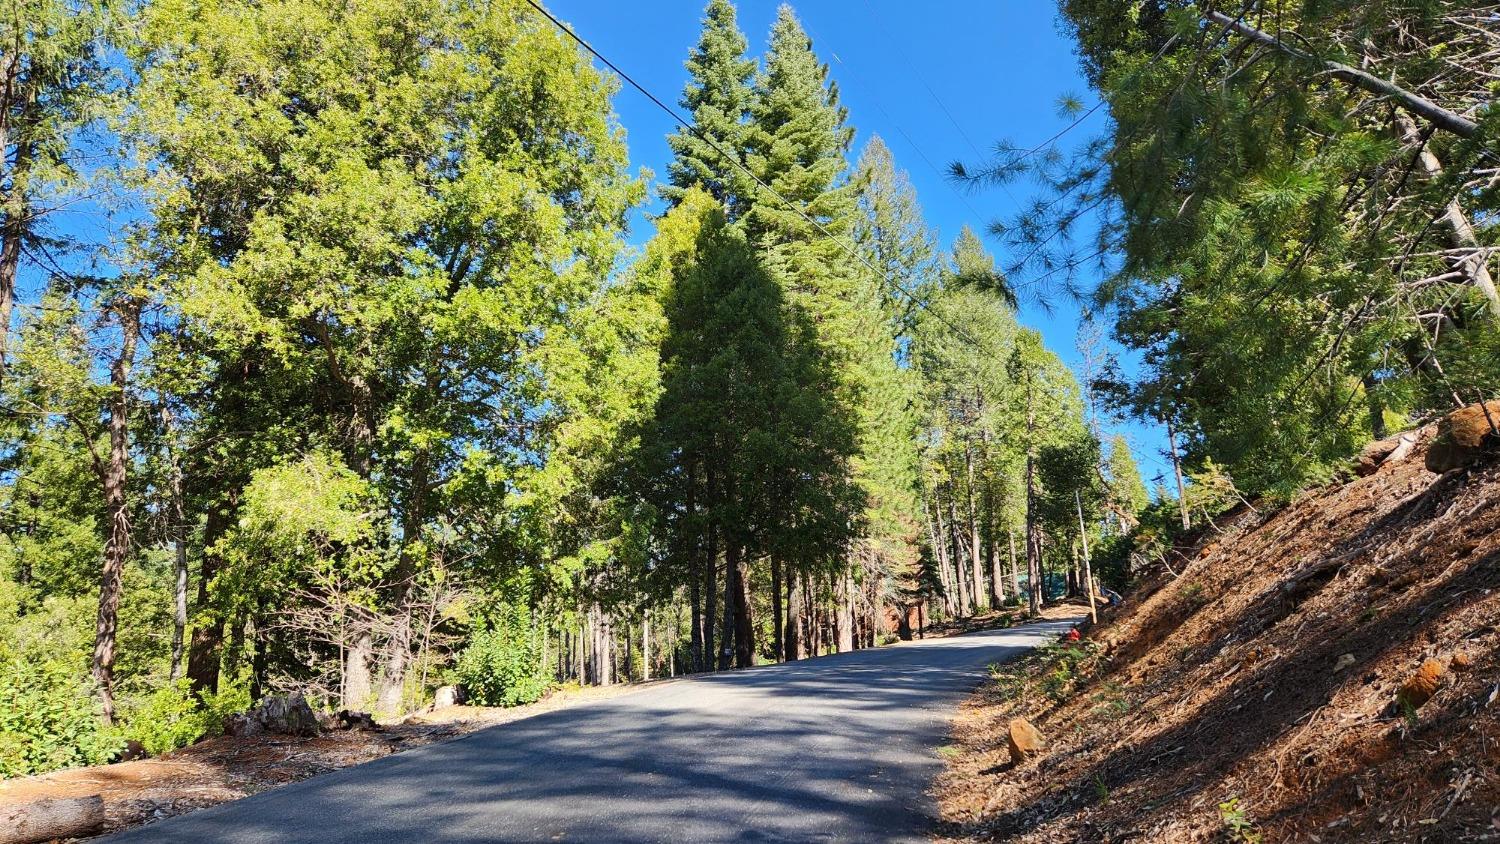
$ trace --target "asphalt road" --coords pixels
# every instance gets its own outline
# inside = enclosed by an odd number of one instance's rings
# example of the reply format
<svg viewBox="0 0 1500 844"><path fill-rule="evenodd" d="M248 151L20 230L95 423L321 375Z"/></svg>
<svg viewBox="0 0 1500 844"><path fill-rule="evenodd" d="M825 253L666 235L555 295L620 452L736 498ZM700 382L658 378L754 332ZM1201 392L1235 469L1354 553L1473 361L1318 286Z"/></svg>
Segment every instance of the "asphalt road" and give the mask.
<svg viewBox="0 0 1500 844"><path fill-rule="evenodd" d="M671 682L487 729L449 742L427 746L110 837L108 842L238 842L404 844L411 842L673 842L844 842L926 841L935 809L925 791L942 766L935 749L943 744L954 707L982 678L984 669L1062 632L1069 622L1048 622L1002 631L988 631Z"/></svg>

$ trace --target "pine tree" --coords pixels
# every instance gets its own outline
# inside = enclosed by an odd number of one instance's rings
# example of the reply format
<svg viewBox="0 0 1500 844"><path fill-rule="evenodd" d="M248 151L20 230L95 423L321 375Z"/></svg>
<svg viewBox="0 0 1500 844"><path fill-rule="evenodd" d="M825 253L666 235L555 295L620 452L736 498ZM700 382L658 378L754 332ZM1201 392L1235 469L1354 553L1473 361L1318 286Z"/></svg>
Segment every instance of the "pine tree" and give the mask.
<svg viewBox="0 0 1500 844"><path fill-rule="evenodd" d="M765 250L769 266L786 287L793 306L804 308L826 338L839 337L837 322L854 286L854 273L841 239L847 238L856 219L857 186L846 179L846 155L853 135L826 66L818 61L809 39L789 5L782 5L772 29L766 61L757 79L756 100L752 110L750 168L792 207L769 195L758 196L747 221L752 239Z"/></svg>
<svg viewBox="0 0 1500 844"><path fill-rule="evenodd" d="M682 201L687 190L695 186L703 188L720 203L731 221L738 219L755 196L756 185L735 163L743 165L748 143L747 121L755 93L751 85L756 69L755 60L746 57L747 41L737 26L735 6L728 0L710 0L704 15L700 40L686 63L691 78L679 102L690 115L697 132L681 128L667 139L674 157L668 166L668 183L660 192L675 204ZM726 155L735 156L735 161L726 160Z"/></svg>
<svg viewBox="0 0 1500 844"><path fill-rule="evenodd" d="M802 424L785 444L787 475L781 480L788 509L781 519L788 529L771 553L774 567L786 564L797 576L823 569L835 581L834 594L847 595L850 586L842 557L861 506L850 504L862 497L849 463L856 451L863 383L858 370L862 342L874 325L862 316L859 273L847 253L847 240L857 215L857 187L846 178L846 154L853 134L835 88L791 8L783 5L772 28L768 51L757 80L750 135L750 168L782 198L761 192L743 220L751 243L757 246L767 271L782 289L796 346L799 400L796 415ZM840 600L839 640L846 647L852 641L848 599Z"/></svg>
<svg viewBox="0 0 1500 844"><path fill-rule="evenodd" d="M891 151L877 134L868 142L856 165L854 183L858 186L861 215L857 218L853 239L869 261L884 278L877 278L879 300L893 338L908 335L917 309L931 296L939 273L936 237L925 221L913 187L906 172L897 169Z"/></svg>
<svg viewBox="0 0 1500 844"><path fill-rule="evenodd" d="M1136 523L1137 516L1150 502L1149 494L1141 477L1127 441L1123 435L1117 434L1111 439L1106 464L1109 493L1109 508L1115 516L1121 533L1125 532Z"/></svg>
<svg viewBox="0 0 1500 844"><path fill-rule="evenodd" d="M867 261L879 271L861 272L855 306L861 324L857 376L862 386L860 451L855 474L869 501L858 557L865 577L889 603L902 607L911 604L921 590L918 575L921 529L918 373L909 366L911 333L917 310L937 286L936 238L926 223L906 174L897 170L889 150L877 135L869 142L859 160L854 180L860 192L853 239Z"/></svg>

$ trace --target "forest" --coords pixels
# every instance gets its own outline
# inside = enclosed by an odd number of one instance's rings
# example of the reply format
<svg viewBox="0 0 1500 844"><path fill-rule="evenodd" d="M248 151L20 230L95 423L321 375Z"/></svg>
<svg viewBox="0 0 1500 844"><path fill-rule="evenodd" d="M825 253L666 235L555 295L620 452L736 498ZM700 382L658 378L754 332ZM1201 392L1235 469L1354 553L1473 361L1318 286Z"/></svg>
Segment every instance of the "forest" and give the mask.
<svg viewBox="0 0 1500 844"><path fill-rule="evenodd" d="M666 173L633 172L613 103L622 83L530 0L21 0L0 44L0 777L110 761L131 738L155 755L220 731L224 717L268 695L301 692L316 706L399 717L454 683L484 706L526 704L562 684L605 684L799 659L912 639L934 623L1091 592L1090 577L1121 589L1191 527L1251 497L1289 498L1342 472L1365 441L1492 395L1500 377L1500 300L1489 268L1496 248L1495 8L1452 3L1194 5L1170 0L1062 0L1058 13L1101 105L1071 108L1071 130L1097 133L1073 152L999 142L990 158L953 164L953 184L980 191L1028 179L1044 196L1018 214L941 241L890 149L876 136L860 149L831 70L788 5L755 53L730 0L710 0L689 57ZM1053 294L1085 304L1076 373L1017 316L1023 300ZM1170 483L1149 491L1115 422L1129 416L1163 426ZM626 222L645 206L660 207L642 241Z"/></svg>

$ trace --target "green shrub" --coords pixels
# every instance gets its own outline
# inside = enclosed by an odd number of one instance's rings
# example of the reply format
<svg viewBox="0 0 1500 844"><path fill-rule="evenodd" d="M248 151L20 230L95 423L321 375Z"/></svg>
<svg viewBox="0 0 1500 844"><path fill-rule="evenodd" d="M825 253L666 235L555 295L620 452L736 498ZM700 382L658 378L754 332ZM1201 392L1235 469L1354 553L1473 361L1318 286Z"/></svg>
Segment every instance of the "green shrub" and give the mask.
<svg viewBox="0 0 1500 844"><path fill-rule="evenodd" d="M1219 805L1224 834L1230 841L1242 844L1260 844L1263 835L1256 831L1255 826L1239 803L1239 799L1235 797Z"/></svg>
<svg viewBox="0 0 1500 844"><path fill-rule="evenodd" d="M141 706L128 719L127 733L140 742L150 755L158 755L190 744L207 733L211 727L209 720L211 713L202 707L191 691L188 681L181 679L168 683L146 698Z"/></svg>
<svg viewBox="0 0 1500 844"><path fill-rule="evenodd" d="M241 687L232 686L221 690L218 694L201 701L192 693L190 682L184 677L166 684L145 698L129 715L126 721L125 734L141 742L148 754L158 755L222 733L225 716L248 708L250 704L248 691Z"/></svg>
<svg viewBox="0 0 1500 844"><path fill-rule="evenodd" d="M33 662L12 659L0 663L0 778L18 777L65 768L106 763L123 749L124 740L118 731L104 725L98 714L93 685L56 662Z"/></svg>
<svg viewBox="0 0 1500 844"><path fill-rule="evenodd" d="M503 607L492 616L487 627L476 631L458 659L455 673L475 704L493 706L513 706L533 702L538 699L549 689L551 682L529 629L529 614L524 607Z"/></svg>

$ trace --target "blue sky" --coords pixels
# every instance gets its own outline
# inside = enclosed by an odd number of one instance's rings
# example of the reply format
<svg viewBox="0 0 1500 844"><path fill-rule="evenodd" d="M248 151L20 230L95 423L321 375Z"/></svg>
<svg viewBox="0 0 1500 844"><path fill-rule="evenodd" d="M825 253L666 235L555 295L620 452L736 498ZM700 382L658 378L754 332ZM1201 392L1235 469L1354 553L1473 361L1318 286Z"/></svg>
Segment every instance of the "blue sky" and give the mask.
<svg viewBox="0 0 1500 844"><path fill-rule="evenodd" d="M856 132L855 155L873 133L882 136L915 185L927 217L948 247L965 223L981 233L993 219L1009 217L1037 191L1025 182L973 192L951 185L944 172L955 158L973 164L1000 139L1028 148L1049 138L1073 120L1058 113L1059 98L1075 95L1091 106L1097 100L1080 74L1070 38L1058 27L1055 4L1038 0L927 0L804 0L792 3L837 83ZM684 61L698 38L703 0L550 0L548 7L594 47L658 97L675 106L686 80ZM665 139L676 124L640 93L624 85L614 101L635 164L663 176L671 154ZM1075 346L1079 307L1060 293L1050 296L1050 309L1023 301L1022 321L1041 331L1048 345L1075 369L1079 360ZM1128 436L1145 478L1167 471L1161 431L1132 421L1117 428ZM740 22L754 55L761 54L780 0L739 0ZM1058 142L1065 150L1107 127L1101 111ZM631 238L638 243L650 234L644 214L637 221ZM1007 264L1003 244L989 240L987 245Z"/></svg>

